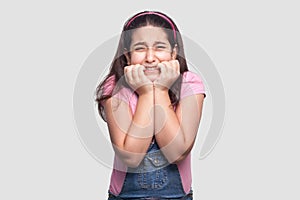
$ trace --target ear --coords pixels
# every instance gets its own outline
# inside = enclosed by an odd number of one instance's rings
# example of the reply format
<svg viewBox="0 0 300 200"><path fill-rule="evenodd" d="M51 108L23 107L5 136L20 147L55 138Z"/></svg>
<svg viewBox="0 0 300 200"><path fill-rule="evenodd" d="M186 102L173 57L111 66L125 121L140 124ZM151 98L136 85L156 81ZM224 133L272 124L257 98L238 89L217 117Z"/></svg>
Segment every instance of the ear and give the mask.
<svg viewBox="0 0 300 200"><path fill-rule="evenodd" d="M178 50L177 44L175 44L171 54L172 59L175 60L177 58L177 54Z"/></svg>
<svg viewBox="0 0 300 200"><path fill-rule="evenodd" d="M125 47L124 51L124 55L126 58L128 66L129 64L130 66L130 52L128 52L128 51Z"/></svg>

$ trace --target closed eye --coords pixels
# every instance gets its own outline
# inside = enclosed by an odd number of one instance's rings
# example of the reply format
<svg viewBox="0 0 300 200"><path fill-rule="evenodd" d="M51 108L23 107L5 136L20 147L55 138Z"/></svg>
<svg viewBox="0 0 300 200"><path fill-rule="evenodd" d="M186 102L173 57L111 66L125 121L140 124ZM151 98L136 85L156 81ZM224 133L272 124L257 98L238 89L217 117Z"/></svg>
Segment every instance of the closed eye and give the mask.
<svg viewBox="0 0 300 200"><path fill-rule="evenodd" d="M167 47L163 46L158 46L155 48L160 49L165 49Z"/></svg>
<svg viewBox="0 0 300 200"><path fill-rule="evenodd" d="M136 51L143 51L147 49L146 47L142 46L138 46L133 49Z"/></svg>

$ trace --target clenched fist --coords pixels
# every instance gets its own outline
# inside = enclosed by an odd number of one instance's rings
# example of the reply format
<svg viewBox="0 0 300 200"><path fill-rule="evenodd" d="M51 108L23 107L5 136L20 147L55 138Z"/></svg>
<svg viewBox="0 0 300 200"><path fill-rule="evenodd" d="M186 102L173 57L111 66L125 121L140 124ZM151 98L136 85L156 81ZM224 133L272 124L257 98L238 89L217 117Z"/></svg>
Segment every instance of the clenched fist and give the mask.
<svg viewBox="0 0 300 200"><path fill-rule="evenodd" d="M154 82L155 87L162 90L169 90L170 88L173 84L178 78L180 74L180 66L178 60L173 60L169 61L165 61L158 64L158 66L160 69L160 76Z"/></svg>
<svg viewBox="0 0 300 200"><path fill-rule="evenodd" d="M153 84L147 77L144 73L145 68L143 65L137 64L136 65L132 65L128 66L125 67L124 70L125 79L129 86L140 95L151 91L153 90Z"/></svg>

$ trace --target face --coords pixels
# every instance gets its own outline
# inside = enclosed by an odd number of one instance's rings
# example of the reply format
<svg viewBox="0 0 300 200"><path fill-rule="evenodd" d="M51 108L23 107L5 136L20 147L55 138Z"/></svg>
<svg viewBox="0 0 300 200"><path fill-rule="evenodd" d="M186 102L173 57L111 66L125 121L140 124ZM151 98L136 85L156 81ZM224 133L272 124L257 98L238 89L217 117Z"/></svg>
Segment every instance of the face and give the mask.
<svg viewBox="0 0 300 200"><path fill-rule="evenodd" d="M132 37L132 41L130 47L130 57L127 55L127 59L130 63L130 65L140 64L144 66L145 68L144 72L147 77L152 81L156 80L159 77L160 71L157 65L161 62L165 61L169 61L176 58L176 51L171 46L168 40L168 37L166 33L163 28L150 26L146 26L137 29L133 32Z"/></svg>

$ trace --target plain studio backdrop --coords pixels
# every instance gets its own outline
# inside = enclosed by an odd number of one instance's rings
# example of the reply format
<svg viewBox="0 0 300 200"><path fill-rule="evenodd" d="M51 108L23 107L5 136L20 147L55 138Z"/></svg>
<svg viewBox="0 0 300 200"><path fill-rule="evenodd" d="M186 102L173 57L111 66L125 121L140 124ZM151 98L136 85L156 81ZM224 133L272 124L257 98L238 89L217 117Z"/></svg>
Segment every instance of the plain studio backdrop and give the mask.
<svg viewBox="0 0 300 200"><path fill-rule="evenodd" d="M10 200L25 199L38 200L57 199L88 200L106 199L111 170L95 160L83 146L78 135L74 121L72 100L75 82L80 69L87 58L99 45L120 33L122 24L134 13L144 10L158 10L164 12L174 19L182 34L189 37L203 48L213 61L223 81L226 97L226 117L221 138L210 155L201 161L197 157L197 151L193 151L193 186L196 200L241 199L299 199L300 162L299 127L299 56L300 36L299 23L300 15L297 1L233 1L199 1L191 3L187 1L136 1L6 1L0 3L0 54L1 123L0 156L0 182L1 186L0 199Z"/></svg>

